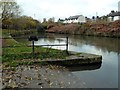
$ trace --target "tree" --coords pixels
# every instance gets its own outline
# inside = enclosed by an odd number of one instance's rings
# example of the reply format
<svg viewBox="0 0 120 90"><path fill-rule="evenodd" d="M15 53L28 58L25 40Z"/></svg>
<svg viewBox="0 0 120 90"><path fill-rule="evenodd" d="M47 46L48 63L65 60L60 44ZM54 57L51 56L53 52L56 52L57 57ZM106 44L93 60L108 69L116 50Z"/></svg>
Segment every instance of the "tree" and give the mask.
<svg viewBox="0 0 120 90"><path fill-rule="evenodd" d="M28 30L32 29L36 29L38 24L39 24L39 21L35 20L31 17L25 16L20 16L22 17L12 19L13 23L13 29L22 30L26 29L24 30L30 29Z"/></svg>
<svg viewBox="0 0 120 90"><path fill-rule="evenodd" d="M114 9L113 11L112 9L111 13L115 13Z"/></svg>
<svg viewBox="0 0 120 90"><path fill-rule="evenodd" d="M43 18L43 23L46 23L47 22L46 18Z"/></svg>
<svg viewBox="0 0 120 90"><path fill-rule="evenodd" d="M59 18L58 21L58 23L63 23L65 20Z"/></svg>
<svg viewBox="0 0 120 90"><path fill-rule="evenodd" d="M9 20L9 21L14 18L18 18L20 16L21 12L20 6L13 0L13 2L7 1L6 2L3 0L0 2L0 7L2 11L1 12L2 28L8 28L8 24L4 23L5 21Z"/></svg>
<svg viewBox="0 0 120 90"><path fill-rule="evenodd" d="M55 18L53 17L48 19L48 23L54 23L55 22Z"/></svg>
<svg viewBox="0 0 120 90"><path fill-rule="evenodd" d="M96 21L99 21L100 19L100 17L98 15L96 18Z"/></svg>
<svg viewBox="0 0 120 90"><path fill-rule="evenodd" d="M95 20L95 16L92 16L92 19Z"/></svg>
<svg viewBox="0 0 120 90"><path fill-rule="evenodd" d="M111 12L112 21L114 21L114 15L115 11L113 9Z"/></svg>

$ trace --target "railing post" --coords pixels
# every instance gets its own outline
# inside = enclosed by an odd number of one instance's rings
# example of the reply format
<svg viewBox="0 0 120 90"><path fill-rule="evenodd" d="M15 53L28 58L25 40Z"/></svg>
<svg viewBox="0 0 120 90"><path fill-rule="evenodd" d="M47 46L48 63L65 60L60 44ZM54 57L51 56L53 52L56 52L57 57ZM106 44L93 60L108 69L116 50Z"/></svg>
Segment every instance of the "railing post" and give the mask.
<svg viewBox="0 0 120 90"><path fill-rule="evenodd" d="M34 58L34 41L38 41L38 37L36 36L29 36L28 40L31 41L32 41L32 52Z"/></svg>
<svg viewBox="0 0 120 90"><path fill-rule="evenodd" d="M32 52L34 58L34 40L32 40Z"/></svg>
<svg viewBox="0 0 120 90"><path fill-rule="evenodd" d="M68 54L68 37L66 37L66 51Z"/></svg>

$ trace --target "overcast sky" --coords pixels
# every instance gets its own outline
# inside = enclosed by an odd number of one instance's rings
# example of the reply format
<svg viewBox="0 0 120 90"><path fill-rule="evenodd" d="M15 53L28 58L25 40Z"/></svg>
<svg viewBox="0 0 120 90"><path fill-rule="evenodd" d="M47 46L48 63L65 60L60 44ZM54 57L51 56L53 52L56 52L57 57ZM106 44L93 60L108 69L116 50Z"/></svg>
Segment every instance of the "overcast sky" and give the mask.
<svg viewBox="0 0 120 90"><path fill-rule="evenodd" d="M59 18L64 18L62 19L69 17L69 16L78 15L82 15L86 16L90 18L93 16L96 16L96 14L99 16L106 15L112 10L118 11L118 1L120 1L120 0L17 0L17 2L21 7L23 11L24 16L25 15L32 16L34 18L42 21L44 17L45 18L48 18L46 19L53 17L55 17L56 21Z"/></svg>

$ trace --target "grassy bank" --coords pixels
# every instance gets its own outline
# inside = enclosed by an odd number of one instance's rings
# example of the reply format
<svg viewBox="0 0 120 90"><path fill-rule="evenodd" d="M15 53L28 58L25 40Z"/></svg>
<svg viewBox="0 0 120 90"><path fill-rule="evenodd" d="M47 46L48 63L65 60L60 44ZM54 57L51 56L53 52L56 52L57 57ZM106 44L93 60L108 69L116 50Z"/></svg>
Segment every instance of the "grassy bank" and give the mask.
<svg viewBox="0 0 120 90"><path fill-rule="evenodd" d="M28 47L26 44L20 43L14 40L9 34L8 32L7 34L7 30L3 30L3 33L4 39L2 39L2 60L3 64L5 64L7 66L17 66L21 64L30 64L35 60L41 60L51 58L51 59L64 58L68 55L66 52L66 51L57 50L49 48L37 47L35 47L35 54L33 57L32 51L32 47Z"/></svg>
<svg viewBox="0 0 120 90"><path fill-rule="evenodd" d="M13 64L17 64L12 66L15 66L20 64L24 64L24 61L26 65L28 63L29 65L32 61L36 60L40 60L41 62L41 60L49 58L49 59L52 58L50 59L65 58L67 55L68 54L64 51L62 51L51 49L49 51L45 48L39 47L40 48L35 48L35 52L36 50L34 57L31 52L32 50L32 48L30 47L21 46L19 47L7 48L3 48L2 62L5 63L12 65L13 62Z"/></svg>
<svg viewBox="0 0 120 90"><path fill-rule="evenodd" d="M13 37L18 37L23 35L32 34L36 34L37 32L37 30L36 29L30 30L19 30L7 29L3 29L2 32L2 37L4 38L8 38L12 36ZM1 31L1 30L0 29L0 31Z"/></svg>

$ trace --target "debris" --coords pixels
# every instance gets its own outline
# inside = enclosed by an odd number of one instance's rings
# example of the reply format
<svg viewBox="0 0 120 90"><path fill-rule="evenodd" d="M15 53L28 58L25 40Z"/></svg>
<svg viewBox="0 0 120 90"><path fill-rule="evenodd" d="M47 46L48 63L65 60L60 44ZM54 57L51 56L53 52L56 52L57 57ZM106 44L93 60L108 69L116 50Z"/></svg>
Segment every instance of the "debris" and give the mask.
<svg viewBox="0 0 120 90"><path fill-rule="evenodd" d="M38 85L42 85L44 83L39 82L41 83L38 83Z"/></svg>
<svg viewBox="0 0 120 90"><path fill-rule="evenodd" d="M51 85L49 86L53 85L53 83L52 81L49 85Z"/></svg>

